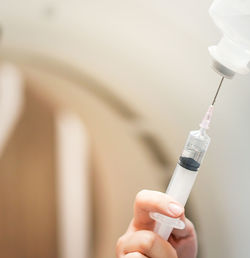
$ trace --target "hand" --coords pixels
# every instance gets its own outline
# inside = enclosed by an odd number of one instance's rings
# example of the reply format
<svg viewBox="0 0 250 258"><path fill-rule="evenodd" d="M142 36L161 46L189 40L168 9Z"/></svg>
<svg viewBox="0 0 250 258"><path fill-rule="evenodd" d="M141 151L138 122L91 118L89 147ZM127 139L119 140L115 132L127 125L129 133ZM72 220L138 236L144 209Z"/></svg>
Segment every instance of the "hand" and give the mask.
<svg viewBox="0 0 250 258"><path fill-rule="evenodd" d="M134 217L131 222L126 233L120 237L117 243L117 251L116 249L117 258L191 258L195 258L197 254L197 242L195 230L193 225L189 220L185 218L184 209L181 205L166 194L154 191L142 190L136 196L134 207ZM185 224L185 229L181 230L174 229L168 241L164 240L160 236L153 232L155 224L155 221L150 218L149 212L156 212L175 218L180 218Z"/></svg>

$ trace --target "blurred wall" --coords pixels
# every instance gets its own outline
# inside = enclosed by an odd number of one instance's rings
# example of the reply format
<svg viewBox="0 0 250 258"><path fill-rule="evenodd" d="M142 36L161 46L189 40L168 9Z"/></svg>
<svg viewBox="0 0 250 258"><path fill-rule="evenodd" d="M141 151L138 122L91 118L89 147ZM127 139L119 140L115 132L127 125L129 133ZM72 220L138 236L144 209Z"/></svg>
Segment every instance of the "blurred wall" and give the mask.
<svg viewBox="0 0 250 258"><path fill-rule="evenodd" d="M55 147L54 126L56 114L65 110L77 115L86 125L90 143L90 165L89 169L90 177L89 186L91 207L84 212L92 214L89 226L91 239L86 239L90 254L94 258L115 257L115 245L118 238L125 230L132 217L134 197L139 190L145 188L164 191L174 164L170 155L154 131L133 108L106 89L104 85L85 75L75 73L69 69L67 73L60 69L60 64L47 63L44 67L39 61L40 69L34 67L33 63L29 65L17 58L16 62L24 78L26 92L24 100L25 106L20 121L8 143L0 163L4 167L2 176L3 192L3 209L5 216L0 217L0 221L4 225L0 242L0 254L4 253L6 258L23 257L58 257L62 251L58 245L58 238L60 231L58 227L58 197L56 192L58 185L57 168L55 164L56 151ZM17 186L9 195L5 194L13 185ZM15 178L8 178L15 172ZM74 207L75 200L71 200ZM73 227L79 227L76 223ZM13 173L13 164L15 169Z"/></svg>
<svg viewBox="0 0 250 258"><path fill-rule="evenodd" d="M56 214L55 175L54 147L53 143L54 139L53 118L51 109L36 95L27 89L25 96L25 106L19 122L14 131L0 160L0 255L1 257L12 258L27 258L42 257L53 258L57 257L57 244L56 237L57 231Z"/></svg>
<svg viewBox="0 0 250 258"><path fill-rule="evenodd" d="M89 247L93 258L115 257L115 247L117 239L126 229L132 217L134 197L138 191L145 188L159 190L163 191L167 183L174 164L170 156L163 146L159 145L159 149L154 146L159 140L155 133L139 126L141 118L130 105L126 108L126 103L119 102L115 96L109 95L109 91L104 90L104 85L82 74L72 73L66 74L58 69L59 63L56 70L51 67L48 72L42 69L37 69L26 64L22 65L29 87L52 105L56 111L62 108L78 114L86 126L89 137L90 147L90 168L91 210L91 229L92 240ZM147 136L151 136L151 143L149 142ZM88 90L91 86L93 90ZM48 63L45 67L49 67Z"/></svg>

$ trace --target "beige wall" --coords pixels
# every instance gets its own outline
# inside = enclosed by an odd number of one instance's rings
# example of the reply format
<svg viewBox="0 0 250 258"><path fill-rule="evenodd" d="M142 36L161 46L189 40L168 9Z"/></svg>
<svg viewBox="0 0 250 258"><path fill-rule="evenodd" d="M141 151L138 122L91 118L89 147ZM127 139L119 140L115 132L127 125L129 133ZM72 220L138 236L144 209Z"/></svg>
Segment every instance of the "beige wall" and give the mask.
<svg viewBox="0 0 250 258"><path fill-rule="evenodd" d="M25 78L26 89L25 106L21 119L14 132L0 161L1 176L0 199L0 222L2 226L0 242L0 252L6 258L27 258L31 257L52 258L58 257L57 236L56 169L55 160L54 118L58 110L69 110L77 114L85 124L90 140L90 173L91 205L90 210L92 219L91 224L91 245L89 249L93 258L115 257L115 246L117 238L124 232L132 216L133 201L137 192L144 188L164 190L174 165L171 158L164 146L152 147L152 139L147 138L149 134L158 141L157 135L141 125L142 119L139 113L133 116L120 107L121 103L115 100L116 96L102 90L98 91L102 85L96 85L96 91L89 90L93 82L84 77L77 79L73 77L68 78L63 73L61 77L54 71L46 71L26 65L21 65ZM130 106L132 113L134 107Z"/></svg>
<svg viewBox="0 0 250 258"><path fill-rule="evenodd" d="M32 90L38 93L53 106L55 110L67 109L78 114L82 119L85 124L90 140L90 163L92 220L91 225L91 231L92 239L90 248L93 252L93 257L98 258L115 257L115 245L118 238L126 229L133 213L133 201L136 194L139 190L146 188L158 190L164 190L173 167L173 163L170 156L163 145L159 151L163 157L161 161L157 159L157 155L145 141L142 135L148 131L139 125L142 118L139 113L135 116L124 115L119 108L119 100L116 108L111 104L115 102L115 94L112 98L102 85L84 76L80 77L74 76L74 73L70 74L63 73L59 75L60 69L56 72L51 67L50 71L24 65L23 68L25 72L28 85L32 86ZM148 132L153 136L155 137L154 132ZM111 97L107 102L107 96ZM95 89L90 90L91 86ZM129 107L133 110L133 106Z"/></svg>
<svg viewBox="0 0 250 258"><path fill-rule="evenodd" d="M20 120L14 131L0 160L0 256L6 258L57 258L56 227L55 192L55 162L53 158L54 154L53 115L50 108L37 96L28 89L25 95L25 106Z"/></svg>

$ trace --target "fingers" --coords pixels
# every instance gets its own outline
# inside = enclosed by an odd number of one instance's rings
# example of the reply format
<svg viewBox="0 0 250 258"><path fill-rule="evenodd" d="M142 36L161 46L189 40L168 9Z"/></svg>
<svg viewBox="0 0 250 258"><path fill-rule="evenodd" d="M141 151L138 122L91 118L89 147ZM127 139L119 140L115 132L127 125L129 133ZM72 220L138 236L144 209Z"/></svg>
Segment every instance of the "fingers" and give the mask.
<svg viewBox="0 0 250 258"><path fill-rule="evenodd" d="M195 229L191 221L186 218L183 215L183 219L182 219L185 224L185 228L183 230L175 229L172 231L172 234L175 240L176 240L189 237L194 236L195 238Z"/></svg>
<svg viewBox="0 0 250 258"><path fill-rule="evenodd" d="M137 195L135 200L134 209L134 219L133 224L137 230L141 229L145 229L152 230L154 226L154 221L149 216L149 212L158 212L168 216L176 218L181 216L184 212L184 208L177 202L169 196L164 193L159 192L155 191L145 190L141 190Z"/></svg>
<svg viewBox="0 0 250 258"><path fill-rule="evenodd" d="M145 255L141 257L160 258L177 258L176 252L174 248L166 241L160 237L155 233L151 231L143 230L139 231L137 231L133 233L126 234L118 241L117 248L117 254L119 258L122 257L127 257L128 254L139 255L137 254L132 254L134 253L138 253L143 255Z"/></svg>
<svg viewBox="0 0 250 258"><path fill-rule="evenodd" d="M135 253L130 253L123 256L125 258L148 258L148 257L141 254L137 252L133 252Z"/></svg>
<svg viewBox="0 0 250 258"><path fill-rule="evenodd" d="M174 229L169 239L169 241L171 244L175 249L179 257L197 257L197 252L198 248L197 239L194 227L192 223L187 219L186 218L184 219L186 226L184 230L180 230Z"/></svg>

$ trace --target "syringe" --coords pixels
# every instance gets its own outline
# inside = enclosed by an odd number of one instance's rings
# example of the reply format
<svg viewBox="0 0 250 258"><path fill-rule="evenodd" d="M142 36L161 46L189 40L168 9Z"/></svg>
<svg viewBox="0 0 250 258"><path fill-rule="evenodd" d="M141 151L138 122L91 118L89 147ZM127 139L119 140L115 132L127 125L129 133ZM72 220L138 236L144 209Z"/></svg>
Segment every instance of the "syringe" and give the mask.
<svg viewBox="0 0 250 258"><path fill-rule="evenodd" d="M210 141L210 137L206 134L206 130L209 129L209 124L211 120L214 104L223 81L224 77L222 77L217 91L213 100L212 105L208 109L200 125L200 129L195 131L191 131L188 137L183 151L181 155L168 187L166 193L184 206L186 203L198 173L198 170L202 162L209 145ZM160 214L151 214L151 217L157 221L154 231L167 241L173 229L174 225L177 225L177 223L165 216Z"/></svg>

